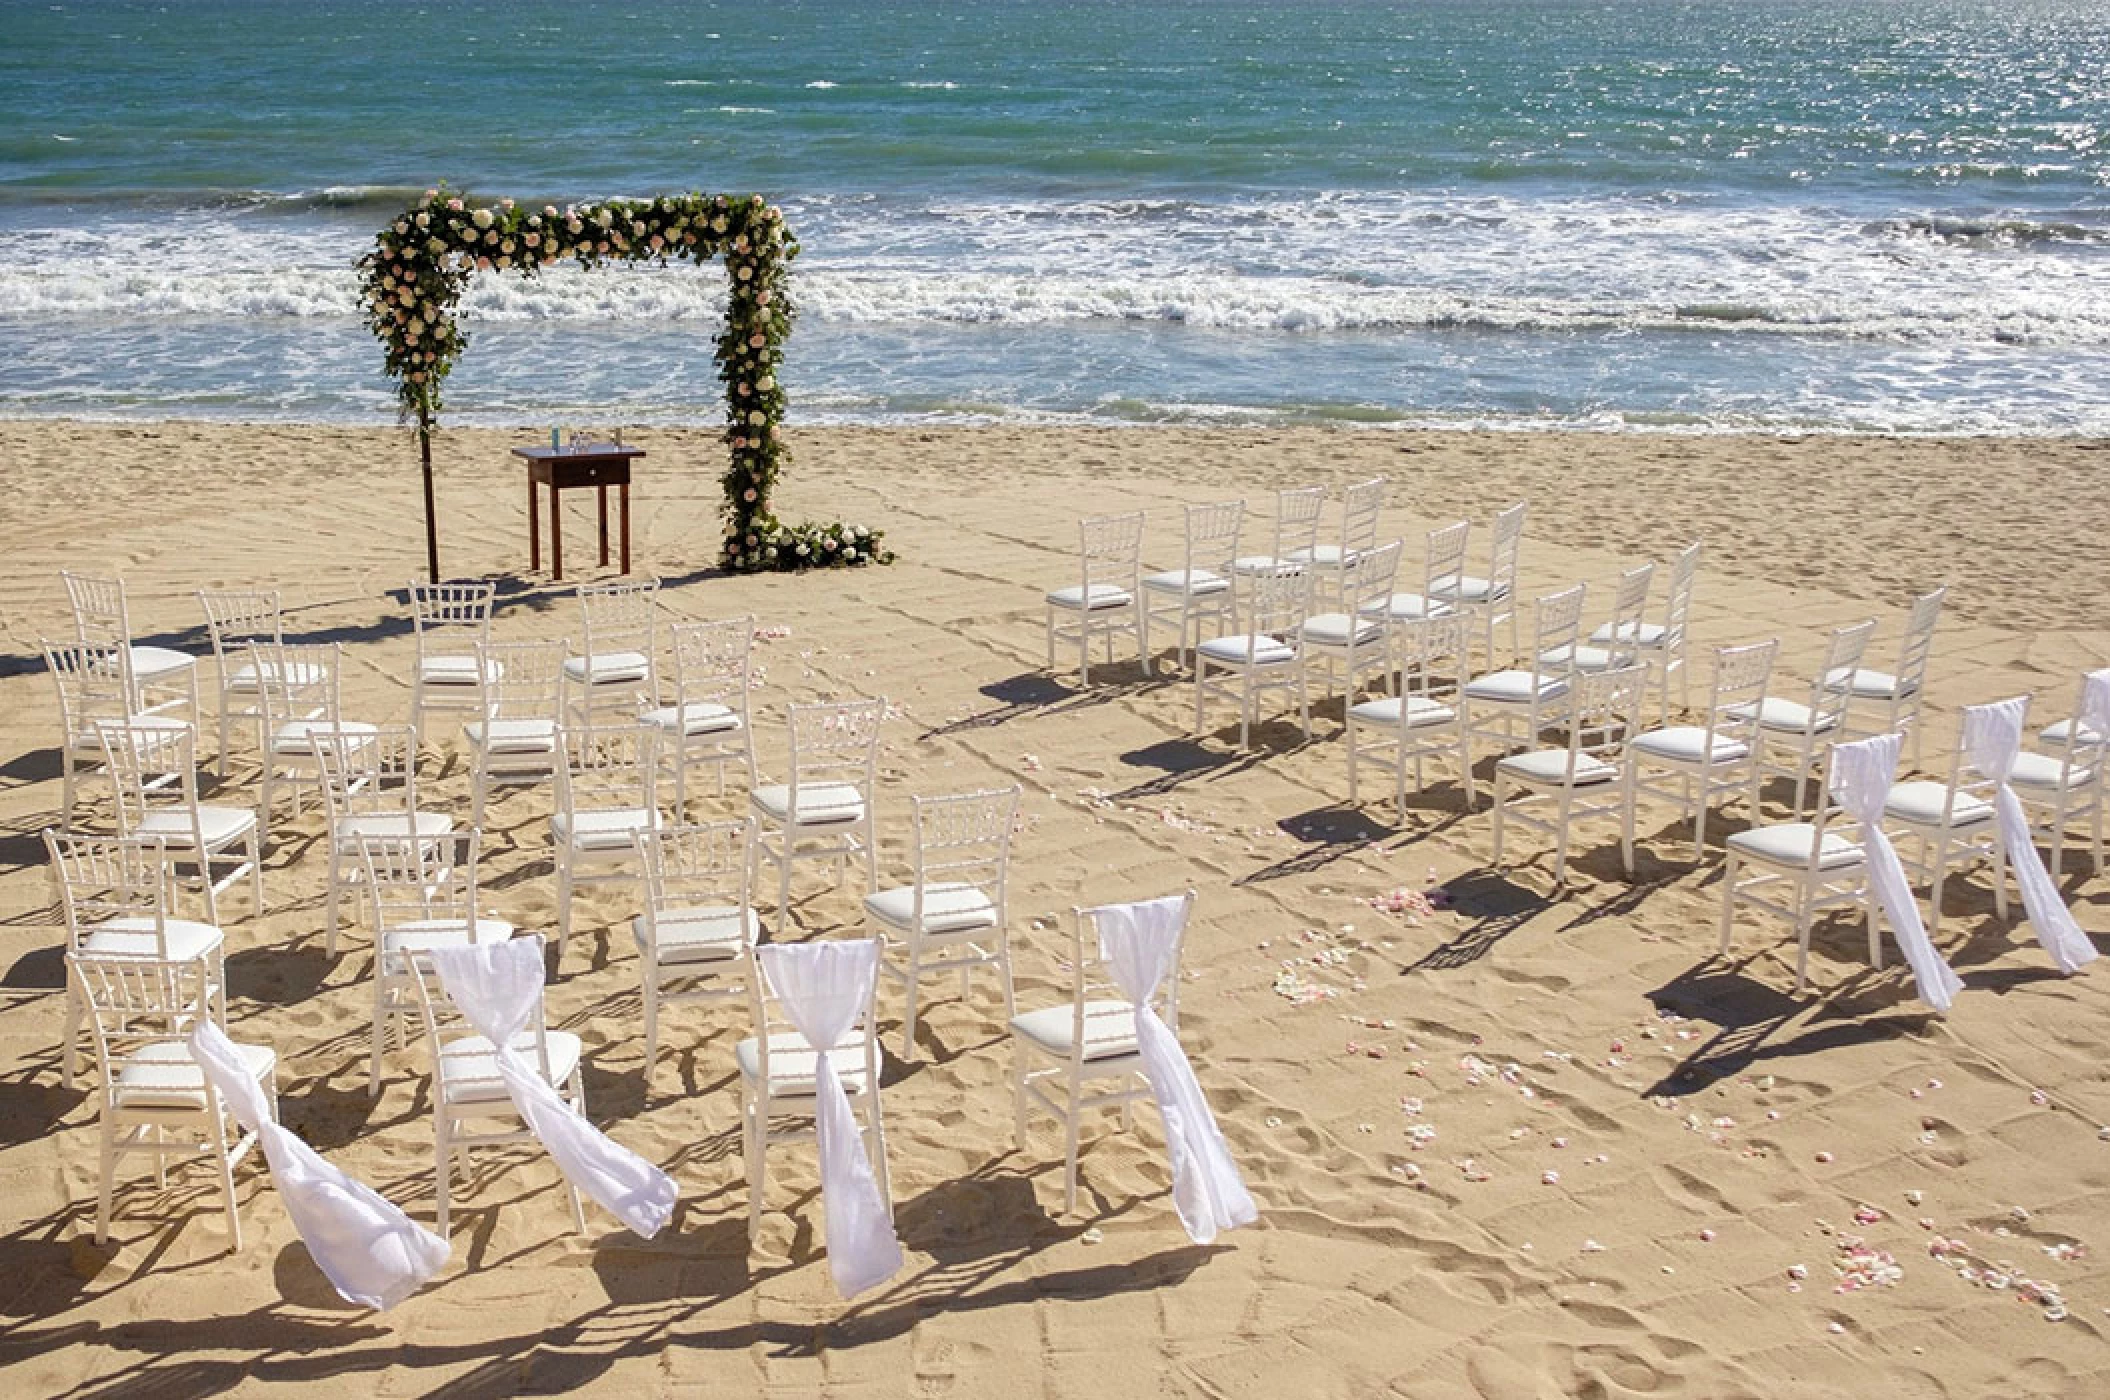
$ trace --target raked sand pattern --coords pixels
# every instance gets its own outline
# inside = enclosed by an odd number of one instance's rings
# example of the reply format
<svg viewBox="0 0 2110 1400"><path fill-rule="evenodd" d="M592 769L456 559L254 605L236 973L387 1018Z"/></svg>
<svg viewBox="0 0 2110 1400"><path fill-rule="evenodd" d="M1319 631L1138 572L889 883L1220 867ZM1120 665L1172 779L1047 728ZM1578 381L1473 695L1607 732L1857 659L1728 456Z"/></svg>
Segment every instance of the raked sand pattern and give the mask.
<svg viewBox="0 0 2110 1400"><path fill-rule="evenodd" d="M1029 1008L1062 995L1062 923L1071 904L1199 890L1181 991L1181 1034L1263 1215L1204 1250L1178 1229L1154 1114L1086 1131L1080 1213L1060 1217L1060 1134L1046 1122L1014 1141L1008 1053L994 986L935 982L913 1062L898 1059L898 993L882 984L887 1145L907 1269L849 1307L828 1286L811 1149L775 1150L762 1240L747 1249L731 1049L745 1018L735 1007L679 1007L647 1082L628 894L590 889L550 1001L552 1020L583 1035L593 1119L674 1174L684 1194L672 1228L646 1245L597 1212L572 1235L554 1170L538 1153L485 1153L458 1200L452 1262L440 1279L386 1316L343 1307L314 1268L256 1167L239 1174L247 1247L233 1256L205 1173L128 1177L109 1246L94 1245L95 1107L58 1084L60 935L36 835L58 808L54 704L34 644L66 627L61 567L123 572L139 634L204 651L196 587L277 582L295 632L345 641L351 715L405 716L413 642L394 590L422 566L413 446L392 430L0 424L9 491L0 595L0 1189L13 1208L0 1247L0 1388L13 1395L197 1395L295 1385L380 1395L495 1395L587 1387L640 1395L931 1396L2084 1396L2110 1389L2110 1104L2106 973L2059 979L2026 928L1995 922L1983 880L1963 881L1940 938L1967 985L1947 1021L1913 1000L1896 960L1871 971L1858 924L1819 925L1810 995L1794 998L1786 929L1742 917L1732 957L1714 957L1719 855L1696 868L1670 811L1645 813L1639 878L1627 884L1602 830L1584 832L1573 891L1549 901L1548 861L1521 839L1507 874L1489 868L1490 823L1442 779L1396 824L1388 805L1349 811L1337 705L1320 707L1311 744L1277 722L1242 756L1220 731L1192 736L1190 687L1113 666L1085 692L1042 668L1041 592L1071 579L1079 514L1147 508L1152 559L1175 562L1178 503L1242 494L1263 515L1277 485L1385 474L1411 572L1426 528L1529 496L1525 595L1585 578L1604 598L1621 565L1706 540L1695 633L1704 645L1780 634L1786 685L1806 681L1822 628L1874 614L1880 658L1914 589L1955 584L1935 652L1930 762L1963 704L2034 689L2037 724L2064 712L2082 670L2110 661L2102 451L2085 444L1359 433L827 430L798 433L781 508L885 527L899 565L790 579L715 574L718 447L707 433L648 434L635 515L639 570L662 575L670 616L755 615L759 765L781 772L786 701L856 694L891 700L879 776L883 875L901 876L908 794L1022 782L1027 800L1013 868L1018 997ZM429 1221L432 1131L418 1054L394 1054L378 1101L364 1092L370 947L360 930L330 963L322 955L320 819L277 823L263 918L234 892L228 929L234 1036L276 1045L284 1119L327 1156ZM524 493L504 434L456 431L439 438L445 571L502 578L498 636L567 635L577 624L568 589L524 579ZM489 817L486 899L522 928L555 930L545 789L500 798ZM858 930L857 893L804 870L787 935ZM439 724L423 795L466 814L463 754ZM2110 883L2072 860L2064 885L2085 931L2110 934ZM568 558L585 563L591 513L573 497ZM234 792L253 801L253 760L236 764Z"/></svg>

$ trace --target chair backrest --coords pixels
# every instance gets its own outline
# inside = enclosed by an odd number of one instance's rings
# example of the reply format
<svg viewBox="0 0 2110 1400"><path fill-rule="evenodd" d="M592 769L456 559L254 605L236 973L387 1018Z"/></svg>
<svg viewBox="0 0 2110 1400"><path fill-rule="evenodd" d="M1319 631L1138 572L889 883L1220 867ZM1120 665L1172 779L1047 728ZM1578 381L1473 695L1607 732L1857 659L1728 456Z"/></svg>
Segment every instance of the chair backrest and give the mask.
<svg viewBox="0 0 2110 1400"><path fill-rule="evenodd" d="M765 950L750 950L750 967L746 976L751 1014L756 1034L758 1083L765 1086L775 1083L770 1066L772 1037L788 1032L804 1042L804 1038L781 1008L781 1001L767 973L767 960L757 954L766 951L773 957L798 957L816 947L818 943L778 943ZM875 975L872 995L867 996L845 1041L854 1036L860 1044L866 1084L876 1093L881 1083L877 1031ZM830 941L842 943L870 942L876 940L843 939Z"/></svg>
<svg viewBox="0 0 2110 1400"><path fill-rule="evenodd" d="M1615 764L1623 757L1628 738L1635 732L1647 690L1650 668L1639 662L1576 676L1569 695L1567 762L1564 775L1566 786L1573 787L1584 756Z"/></svg>
<svg viewBox="0 0 2110 1400"><path fill-rule="evenodd" d="M458 1034L469 1034L473 1029L445 991L429 955L413 954L406 959L419 1004L431 1063L437 1068L446 1040ZM530 1043L520 1047L545 1081L551 1078L547 1041L545 988L537 993L524 1032ZM507 1095L492 1092L504 1084L494 1069L490 1075L474 1078L456 1073L447 1087L454 1100L487 1103L494 1099L502 1102ZM519 935L542 945L540 934Z"/></svg>
<svg viewBox="0 0 2110 1400"><path fill-rule="evenodd" d="M561 813L630 810L656 811L658 730L649 724L636 723L577 724L560 729L560 746L565 760L556 766L556 810Z"/></svg>
<svg viewBox="0 0 2110 1400"><path fill-rule="evenodd" d="M1517 581L1522 536L1528 513L1528 502L1520 501L1497 514L1493 522L1488 599L1497 601L1513 592Z"/></svg>
<svg viewBox="0 0 2110 1400"><path fill-rule="evenodd" d="M274 733L285 725L313 721L317 729L334 728L342 719L341 692L342 644L337 642L300 644L248 641L242 645L249 664L254 667L266 733Z"/></svg>
<svg viewBox="0 0 2110 1400"><path fill-rule="evenodd" d="M1470 521L1461 520L1429 531L1426 537L1423 598L1431 608L1439 606L1436 600L1454 595L1459 588L1465 574L1470 532Z"/></svg>
<svg viewBox="0 0 2110 1400"><path fill-rule="evenodd" d="M1114 983L1101 949L1096 920L1102 906L1073 907L1071 950L1072 1068L1081 1066L1087 1047L1087 1013L1090 1002L1116 1001L1126 1007L1129 997ZM1180 969L1196 893L1190 889L1184 893L1179 935L1174 954L1164 976L1153 993L1150 1003L1169 1029L1177 1033Z"/></svg>
<svg viewBox="0 0 2110 1400"><path fill-rule="evenodd" d="M1717 648L1708 709L1708 728L1717 735L1749 741L1755 736L1760 712L1778 650L1777 638L1765 641Z"/></svg>
<svg viewBox="0 0 2110 1400"><path fill-rule="evenodd" d="M1809 733L1816 734L1832 732L1842 723L1852 699L1850 686L1836 683L1839 676L1851 677L1858 668L1876 629L1876 620L1868 620L1834 629L1828 640L1825 655L1815 674L1809 704Z"/></svg>
<svg viewBox="0 0 2110 1400"><path fill-rule="evenodd" d="M496 585L483 581L464 582L432 583L411 582L407 589L420 656L425 658L432 647L465 642L479 643L487 639ZM472 633L468 638L449 637L449 633Z"/></svg>
<svg viewBox="0 0 2110 1400"><path fill-rule="evenodd" d="M1387 485L1386 478L1378 477L1350 486L1342 494L1342 528L1341 545L1345 558L1376 546L1379 518L1384 504Z"/></svg>
<svg viewBox="0 0 2110 1400"><path fill-rule="evenodd" d="M1944 781L1946 792L1942 812L1953 813L1960 799L1992 803L1995 799L1996 784L1975 765L1965 743L1964 727L1959 723L1957 734L1950 748Z"/></svg>
<svg viewBox="0 0 2110 1400"><path fill-rule="evenodd" d="M430 920L470 920L474 918L481 842L480 833L472 827L436 835L407 833L363 834L356 839L376 914L377 927L384 930Z"/></svg>
<svg viewBox="0 0 2110 1400"><path fill-rule="evenodd" d="M1314 578L1308 570L1276 570L1255 574L1245 579L1246 601L1243 611L1253 636L1271 636L1284 641L1292 641L1311 612Z"/></svg>
<svg viewBox="0 0 2110 1400"><path fill-rule="evenodd" d="M46 829L42 834L66 918L69 948L79 948L89 933L107 921L121 918L147 921L165 956L165 926L171 902L170 873L162 841L152 837L112 836Z"/></svg>
<svg viewBox="0 0 2110 1400"><path fill-rule="evenodd" d="M788 707L790 810L797 810L797 792L803 786L819 783L849 783L869 800L872 795L879 731L887 707L884 699L868 699L795 704Z"/></svg>
<svg viewBox="0 0 2110 1400"><path fill-rule="evenodd" d="M1820 797L1811 820L1814 828L1804 866L1806 878L1814 881L1822 869L1824 838L1827 833L1838 834L1842 839L1858 844L1864 840L1862 823L1837 802L1832 795L1832 776L1839 757L1839 745L1834 745L1824 752L1819 791Z"/></svg>
<svg viewBox="0 0 2110 1400"><path fill-rule="evenodd" d="M1572 668L1574 647L1578 641L1587 585L1579 583L1565 589L1540 597L1535 604L1533 665L1541 666L1546 663L1537 659L1549 652L1560 652L1568 656Z"/></svg>
<svg viewBox="0 0 2110 1400"><path fill-rule="evenodd" d="M1341 571L1340 590L1343 610L1353 617L1368 617L1373 614L1381 614L1387 606L1395 586L1398 565L1403 546L1400 540L1392 540L1381 546L1361 550L1348 559Z"/></svg>
<svg viewBox="0 0 2110 1400"><path fill-rule="evenodd" d="M585 655L593 656L633 650L649 659L655 655L658 579L626 579L580 585L577 590L583 619Z"/></svg>
<svg viewBox="0 0 2110 1400"><path fill-rule="evenodd" d="M1611 619L1611 639L1606 646L1615 666L1624 665L1634 660L1637 654L1636 643L1640 632L1655 566L1650 561L1622 573L1615 591Z"/></svg>
<svg viewBox="0 0 2110 1400"><path fill-rule="evenodd" d="M75 624L77 639L85 644L96 641L126 643L131 641L125 588L121 578L106 578L62 570L61 576L66 588Z"/></svg>
<svg viewBox="0 0 2110 1400"><path fill-rule="evenodd" d="M945 795L912 797L914 881L913 927L922 928L926 887L954 883L974 886L990 899L1001 927L1005 917L1010 846L1022 790L1016 783L1011 787Z"/></svg>
<svg viewBox="0 0 2110 1400"><path fill-rule="evenodd" d="M1245 507L1243 499L1185 506L1185 549L1184 568L1191 574L1197 571L1223 571L1237 555Z"/></svg>
<svg viewBox="0 0 2110 1400"><path fill-rule="evenodd" d="M205 617L210 643L223 681L243 658L243 644L251 642L284 643L282 597L279 589L248 588L244 589L201 589L195 593Z"/></svg>
<svg viewBox="0 0 2110 1400"><path fill-rule="evenodd" d="M753 819L743 818L697 823L670 824L656 829L642 829L632 834L639 853L644 893L643 921L651 941L656 944L660 915L677 910L747 910L751 905Z"/></svg>
<svg viewBox="0 0 2110 1400"><path fill-rule="evenodd" d="M725 705L743 716L747 713L751 678L751 654L754 625L752 615L729 619L678 623L669 628L674 681L679 703L713 702Z"/></svg>
<svg viewBox="0 0 2110 1400"><path fill-rule="evenodd" d="M360 816L407 814L417 809L416 764L418 749L416 730L408 725L376 726L372 731L318 730L314 736L313 748L330 826Z"/></svg>
<svg viewBox="0 0 2110 1400"><path fill-rule="evenodd" d="M131 670L129 647L120 641L94 640L59 646L40 639L40 646L57 690L62 726L67 743L94 736L96 721L106 719L122 720L131 717L131 697L136 693Z"/></svg>
<svg viewBox="0 0 2110 1400"><path fill-rule="evenodd" d="M1400 672L1402 693L1434 697L1454 695L1466 678L1479 628L1472 615L1461 611L1419 618L1395 626L1395 655ZM1408 712L1402 707L1403 721Z"/></svg>
<svg viewBox="0 0 2110 1400"><path fill-rule="evenodd" d="M1141 575L1141 551L1145 518L1142 511L1113 516L1086 518L1079 522L1081 580L1088 598L1093 587L1115 587L1135 595Z"/></svg>
<svg viewBox="0 0 2110 1400"><path fill-rule="evenodd" d="M1683 652L1686 642L1692 601L1702 549L1702 543L1697 541L1682 550L1673 566L1667 595L1664 628L1661 646L1666 655Z"/></svg>
<svg viewBox="0 0 2110 1400"><path fill-rule="evenodd" d="M66 955L90 1012L106 1104L117 1090L119 1072L127 1061L154 1045L185 1045L184 1023L209 1015L209 967L205 958L165 959L122 953L98 954L75 950ZM219 1096L186 1052L181 1055L158 1056L154 1078L162 1113L184 1113L185 1107L175 1096L187 1090L203 1095L189 1111L210 1118L219 1114Z"/></svg>
<svg viewBox="0 0 2110 1400"><path fill-rule="evenodd" d="M188 808L195 820L198 802L194 731L187 725L170 725L135 719L97 720L96 728L116 793L117 822L120 833L134 832L159 797L159 806Z"/></svg>
<svg viewBox="0 0 2110 1400"><path fill-rule="evenodd" d="M1900 656L1895 674L1900 695L1915 694L1923 688L1931 652L1933 638L1948 587L1944 585L1914 599L1909 609L1900 647Z"/></svg>
<svg viewBox="0 0 2110 1400"><path fill-rule="evenodd" d="M571 644L562 639L482 643L477 647L480 707L487 718L556 720L561 702L563 665Z"/></svg>
<svg viewBox="0 0 2110 1400"><path fill-rule="evenodd" d="M1281 560L1290 558L1294 551L1312 549L1316 544L1319 525L1326 501L1326 490L1322 485L1284 489L1277 494L1271 557Z"/></svg>
<svg viewBox="0 0 2110 1400"><path fill-rule="evenodd" d="M2091 677L2085 673L2081 678L2069 720L2065 742L2055 745L2061 752L2060 791L2068 791L2073 787L2076 774L2083 774L2090 769L2099 769L2110 755L2110 734L2103 731L2102 716L2089 715L2088 702ZM2099 773L2095 781L2110 790L2110 779Z"/></svg>

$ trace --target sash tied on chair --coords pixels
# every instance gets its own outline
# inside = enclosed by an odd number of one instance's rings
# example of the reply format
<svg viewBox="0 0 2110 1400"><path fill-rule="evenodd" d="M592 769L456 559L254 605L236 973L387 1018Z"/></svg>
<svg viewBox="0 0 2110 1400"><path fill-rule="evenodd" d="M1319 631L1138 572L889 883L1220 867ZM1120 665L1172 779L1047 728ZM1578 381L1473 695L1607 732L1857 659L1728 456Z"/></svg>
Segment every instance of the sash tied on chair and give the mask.
<svg viewBox="0 0 2110 1400"><path fill-rule="evenodd" d="M1973 765L1995 785L1994 804L1998 838L2016 875L2027 916L2037 938L2063 974L2071 975L2096 958L2096 950L2075 922L2035 846L2029 819L2009 780L2020 748L2029 699L2025 696L1963 709L1963 743ZM2092 678L2084 694L2084 712L2098 692Z"/></svg>
<svg viewBox="0 0 2110 1400"><path fill-rule="evenodd" d="M886 1200L881 1193L849 1099L833 1061L832 1049L847 1035L874 997L880 947L876 940L858 940L769 945L757 949L757 960L787 1018L816 1053L815 1124L822 1183L825 1240L831 1275L842 1297L849 1298L892 1277L904 1263ZM875 1082L865 1092L879 1092Z"/></svg>
<svg viewBox="0 0 2110 1400"><path fill-rule="evenodd" d="M1886 800L1895 778L1901 743L1900 735L1892 733L1833 746L1830 794L1861 827L1868 877L1885 917L1896 934L1901 951L1914 976L1918 996L1944 1014L1963 984L1930 940L1897 851L1881 824Z"/></svg>
<svg viewBox="0 0 2110 1400"><path fill-rule="evenodd" d="M1116 984L1133 1005L1139 1054L1165 1129L1172 1172L1174 1206L1192 1241L1210 1244L1220 1231L1255 1221L1258 1211L1244 1184L1188 1060L1172 1031L1151 1005L1151 997L1174 966L1187 906L1184 895L1124 905L1103 906L1094 911L1102 955Z"/></svg>
<svg viewBox="0 0 2110 1400"><path fill-rule="evenodd" d="M494 1046L497 1069L512 1101L531 1133L541 1142L572 1184L616 1215L640 1237L650 1239L668 1222L678 1190L670 1176L637 1154L615 1142L565 1102L514 1042L536 1013L546 980L542 940L537 936L486 944L435 948L428 953L448 994L472 1026Z"/></svg>
<svg viewBox="0 0 2110 1400"><path fill-rule="evenodd" d="M349 1302L384 1311L406 1298L444 1266L450 1253L447 1243L411 1220L401 1209L327 1161L275 1119L256 1078L224 1032L208 1018L199 1019L188 1040L194 1061L236 1119L258 1135L275 1185L299 1236L336 1291Z"/></svg>

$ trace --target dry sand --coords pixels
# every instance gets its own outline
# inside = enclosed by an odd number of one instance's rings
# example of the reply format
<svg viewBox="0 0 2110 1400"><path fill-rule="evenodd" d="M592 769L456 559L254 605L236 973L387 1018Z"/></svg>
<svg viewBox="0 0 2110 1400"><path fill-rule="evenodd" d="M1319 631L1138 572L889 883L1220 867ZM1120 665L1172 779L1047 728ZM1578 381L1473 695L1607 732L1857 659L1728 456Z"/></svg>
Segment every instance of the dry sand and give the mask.
<svg viewBox="0 0 2110 1400"><path fill-rule="evenodd" d="M1005 1038L994 988L937 984L914 1063L891 1060L884 1099L899 1229L910 1263L894 1283L846 1307L828 1286L810 1151L776 1151L762 1242L747 1249L731 1050L745 1017L733 1007L677 1009L648 1087L624 892L590 895L550 1009L585 1038L592 1116L674 1174L685 1196L672 1228L644 1245L599 1213L575 1236L545 1158L495 1155L459 1203L450 1268L389 1315L344 1308L315 1271L258 1168L244 1169L239 1255L204 1172L127 1181L110 1245L94 1244L95 1105L58 1082L60 938L35 834L57 811L54 703L35 643L66 628L61 567L122 572L138 634L203 651L198 586L277 583L295 630L345 639L354 716L404 716L412 639L393 590L423 567L412 444L389 430L2 424L0 655L0 1187L13 1215L0 1242L0 1387L8 1395L196 1395L285 1384L391 1396L621 1388L632 1394L1064 1396L2099 1395L2110 1391L2110 1084L2110 972L2060 980L2026 928L1995 922L1982 879L1958 892L1941 940L1967 985L1949 1020L1931 1019L1895 966L1868 968L1858 923L1819 927L1810 994L1795 998L1785 929L1742 920L1733 957L1714 957L1719 860L1694 868L1669 811L1651 813L1637 882L1593 830L1565 898L1528 839L1508 873L1489 868L1489 820L1439 782L1398 826L1388 808L1349 812L1336 706L1307 745L1278 723L1252 756L1190 731L1190 689L1119 666L1082 693L1042 668L1041 592L1070 579L1079 514L1147 508L1153 558L1177 562L1177 504L1242 493L1264 514L1275 486L1384 473L1412 573L1427 527L1529 497L1525 592L1587 578L1601 598L1623 564L1706 540L1695 627L1703 644L1780 635L1786 676L1802 684L1824 627L1873 614L1887 655L1909 595L1943 579L1956 585L1935 649L1931 759L1961 704L2034 690L2040 721L2065 712L2081 670L2110 661L2110 523L2095 444L1151 430L800 431L781 507L883 526L902 562L852 573L734 579L714 573L717 447L708 433L642 434L638 567L664 576L669 614L754 617L790 633L758 644L761 767L782 769L784 702L847 693L889 697L879 816L897 877L909 795L1019 780L1028 794L1012 893L1023 1004L1059 996L1057 914L1072 904L1198 888L1181 1033L1264 1215L1207 1250L1190 1246L1172 1213L1155 1117L1087 1133L1080 1213L1060 1216L1060 1135L1046 1122L1014 1142ZM273 842L266 916L231 897L232 1030L278 1047L284 1119L334 1160L429 1220L432 1132L417 1056L397 1055L378 1101L364 1093L368 942L322 955L317 815L311 809ZM525 576L524 492L506 448L532 435L449 430L439 441L446 572L501 578L500 636L560 635L576 626L567 591ZM553 926L546 791L525 789L493 809L488 894L518 925ZM799 882L794 933L859 930L857 896L808 873ZM1895 1257L1894 1283L1838 1292L1848 1238ZM2110 933L2110 882L2071 864L2067 884L2084 929ZM426 793L467 814L462 752L433 753ZM1936 1234L2016 1279L1997 1289L1929 1256ZM1448 909L1396 916L1370 902L1396 889L1448 891ZM2064 1295L2065 1321L2024 1299L2024 1275ZM573 497L571 560L584 561L589 508Z"/></svg>

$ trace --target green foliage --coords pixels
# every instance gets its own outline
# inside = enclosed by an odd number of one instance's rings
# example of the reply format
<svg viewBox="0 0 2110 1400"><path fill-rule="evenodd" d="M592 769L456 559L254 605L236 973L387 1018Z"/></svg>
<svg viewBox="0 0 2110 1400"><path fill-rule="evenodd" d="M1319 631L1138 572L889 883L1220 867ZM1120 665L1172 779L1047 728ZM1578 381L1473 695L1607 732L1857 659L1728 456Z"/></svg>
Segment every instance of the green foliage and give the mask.
<svg viewBox="0 0 2110 1400"><path fill-rule="evenodd" d="M444 382L469 342L455 309L472 276L482 271L530 275L569 259L588 269L606 261L723 260L730 286L726 321L714 354L726 388L729 467L724 475L726 531L720 563L738 572L783 571L892 561L875 532L839 524L784 525L769 511L770 496L788 455L780 430L786 399L777 374L794 315L785 277L798 248L779 210L758 196L732 197L697 193L529 210L510 199L477 206L441 186L377 234L375 250L361 260L368 324L384 346L387 373L396 380L402 415L428 434L438 418Z"/></svg>

